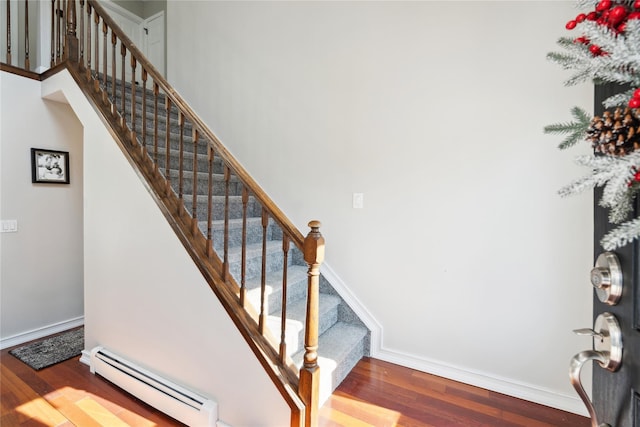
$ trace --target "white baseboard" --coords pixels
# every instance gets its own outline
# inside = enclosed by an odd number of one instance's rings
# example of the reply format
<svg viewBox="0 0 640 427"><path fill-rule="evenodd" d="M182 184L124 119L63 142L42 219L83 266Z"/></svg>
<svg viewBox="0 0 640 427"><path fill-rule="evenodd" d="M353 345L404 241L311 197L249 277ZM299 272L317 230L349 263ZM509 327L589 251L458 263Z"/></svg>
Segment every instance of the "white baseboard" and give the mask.
<svg viewBox="0 0 640 427"><path fill-rule="evenodd" d="M84 316L75 318L53 324L4 338L0 338L0 350L22 344L34 340L38 339L70 329L84 325Z"/></svg>
<svg viewBox="0 0 640 427"><path fill-rule="evenodd" d="M566 395L532 385L515 381L510 379L502 378L490 374L468 370L437 361L430 360L399 352L381 348L376 349L372 347L372 357L428 373L511 396L547 406L584 416L588 416L586 408L581 400L577 397Z"/></svg>
<svg viewBox="0 0 640 427"><path fill-rule="evenodd" d="M82 354L80 359L78 360L82 363L88 366L92 365L91 364L91 352L85 349L86 350L82 350Z"/></svg>

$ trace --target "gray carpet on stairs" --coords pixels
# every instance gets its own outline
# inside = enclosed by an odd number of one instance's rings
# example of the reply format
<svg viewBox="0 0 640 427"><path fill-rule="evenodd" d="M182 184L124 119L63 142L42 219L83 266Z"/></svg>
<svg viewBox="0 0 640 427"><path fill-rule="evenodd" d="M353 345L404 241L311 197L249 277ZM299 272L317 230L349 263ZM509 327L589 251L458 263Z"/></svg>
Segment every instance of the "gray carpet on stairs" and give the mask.
<svg viewBox="0 0 640 427"><path fill-rule="evenodd" d="M369 354L370 340L370 331L324 277L321 277L319 355L322 375L331 378L331 389L335 389L357 362L364 356ZM208 174L207 141L201 138L196 150L193 144L193 127L187 120L183 128L183 201L188 212L192 214L193 184L196 179L196 206L200 229L206 236ZM304 312L307 285L306 266L299 250L293 247L289 252L287 295L287 344L288 352L299 367L302 363L304 336ZM282 307L282 270L284 257L282 251L281 232L270 218L266 236L267 240L266 277L267 289L266 304L273 335L280 338L280 319ZM260 277L262 269L262 247L263 231L260 219L262 207L252 196L247 209L248 214L246 282L249 299L259 312L260 304ZM168 121L164 99L159 99L158 145L157 150L161 173L165 175L167 132L169 132L169 177L173 189L178 193L180 132L177 110L171 109ZM241 280L242 204L242 184L235 176L231 176L229 190L230 233L229 238L230 271L239 284ZM212 225L214 248L222 258L224 223L224 204L226 187L221 159L215 157L212 179L214 183L213 208L214 221ZM149 157L154 158L154 96L151 90L147 89L145 141ZM138 130L142 128L142 89L138 87L135 102ZM125 105L127 121L130 121L131 101L131 85L127 84ZM117 83L116 106L121 107L121 87ZM194 177L194 155L196 162L196 173ZM138 139L142 139L142 132L138 131Z"/></svg>

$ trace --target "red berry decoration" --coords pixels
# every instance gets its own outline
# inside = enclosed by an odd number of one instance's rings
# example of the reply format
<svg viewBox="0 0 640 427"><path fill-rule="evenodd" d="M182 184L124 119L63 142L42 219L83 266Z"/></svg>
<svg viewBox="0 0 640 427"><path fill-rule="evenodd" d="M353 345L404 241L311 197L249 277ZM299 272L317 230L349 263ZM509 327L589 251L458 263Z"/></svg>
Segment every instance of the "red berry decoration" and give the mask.
<svg viewBox="0 0 640 427"><path fill-rule="evenodd" d="M572 30L576 27L577 23L575 20L570 20L572 21L568 21L565 27L566 27L567 30Z"/></svg>
<svg viewBox="0 0 640 427"><path fill-rule="evenodd" d="M634 176L634 180L638 182L640 182L640 171L637 171Z"/></svg>
<svg viewBox="0 0 640 427"><path fill-rule="evenodd" d="M634 8L636 9L640 9L640 0L638 0L634 2L633 7Z"/></svg>
<svg viewBox="0 0 640 427"><path fill-rule="evenodd" d="M602 12L603 11L608 10L611 6L611 0L602 0L596 7L596 11Z"/></svg>
<svg viewBox="0 0 640 427"><path fill-rule="evenodd" d="M634 109L640 108L640 98L632 98L629 102L628 107Z"/></svg>
<svg viewBox="0 0 640 427"><path fill-rule="evenodd" d="M608 19L614 26L621 22L627 15L627 11L625 7L620 5L613 8L610 12Z"/></svg>
<svg viewBox="0 0 640 427"><path fill-rule="evenodd" d="M636 19L640 19L640 12L633 12L629 14L627 18L629 20Z"/></svg>
<svg viewBox="0 0 640 427"><path fill-rule="evenodd" d="M593 21L597 20L598 16L598 14L594 11L593 11L588 14L587 13L586 19L590 21Z"/></svg>
<svg viewBox="0 0 640 427"><path fill-rule="evenodd" d="M634 98L640 99L640 88L639 88L635 90L632 96Z"/></svg>
<svg viewBox="0 0 640 427"><path fill-rule="evenodd" d="M588 16L583 13L579 14L575 19L577 23L580 23L584 21L587 17Z"/></svg>
<svg viewBox="0 0 640 427"><path fill-rule="evenodd" d="M601 55L602 53L602 48L597 45L593 44L589 46L589 51L595 56Z"/></svg>

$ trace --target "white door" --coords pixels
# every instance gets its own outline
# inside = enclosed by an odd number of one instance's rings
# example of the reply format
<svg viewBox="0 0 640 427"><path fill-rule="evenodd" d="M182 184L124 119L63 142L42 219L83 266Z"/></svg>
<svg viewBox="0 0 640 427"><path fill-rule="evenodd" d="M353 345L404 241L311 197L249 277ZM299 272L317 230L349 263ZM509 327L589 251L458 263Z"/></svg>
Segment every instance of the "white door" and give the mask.
<svg viewBox="0 0 640 427"><path fill-rule="evenodd" d="M138 48L141 48L141 26L143 19L112 2L101 2L109 14L109 15ZM116 78L121 79L121 69L122 60L120 46L120 41L116 46ZM124 62L125 68L125 78L127 82L131 82L131 73L130 54L128 51ZM112 53L111 55L110 35L107 39L109 44L107 58L107 73L111 75ZM141 76L140 65L136 69L136 81L140 82ZM100 57L100 62L104 59ZM104 41L101 39L101 43Z"/></svg>
<svg viewBox="0 0 640 427"><path fill-rule="evenodd" d="M156 68L162 76L165 76L165 32L164 13L162 11L146 19L142 24L142 30L141 34L143 39L143 51L146 57Z"/></svg>

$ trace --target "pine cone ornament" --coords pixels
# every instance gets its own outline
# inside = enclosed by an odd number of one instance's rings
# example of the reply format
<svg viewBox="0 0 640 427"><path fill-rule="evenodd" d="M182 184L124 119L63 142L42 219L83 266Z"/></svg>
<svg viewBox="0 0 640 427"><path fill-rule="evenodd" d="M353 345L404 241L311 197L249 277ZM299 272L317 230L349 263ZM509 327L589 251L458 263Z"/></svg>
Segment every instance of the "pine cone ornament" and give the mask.
<svg viewBox="0 0 640 427"><path fill-rule="evenodd" d="M602 117L596 116L592 119L591 123L587 131L587 141L591 142L593 149L597 153L619 156L623 156L636 150L640 150L640 110L627 108L617 108L613 113L609 111L605 111Z"/></svg>

